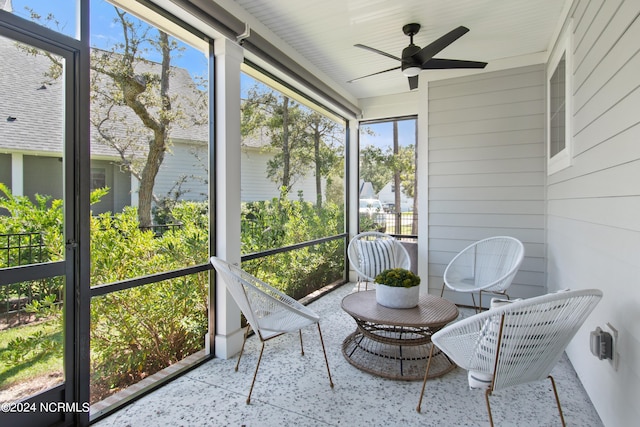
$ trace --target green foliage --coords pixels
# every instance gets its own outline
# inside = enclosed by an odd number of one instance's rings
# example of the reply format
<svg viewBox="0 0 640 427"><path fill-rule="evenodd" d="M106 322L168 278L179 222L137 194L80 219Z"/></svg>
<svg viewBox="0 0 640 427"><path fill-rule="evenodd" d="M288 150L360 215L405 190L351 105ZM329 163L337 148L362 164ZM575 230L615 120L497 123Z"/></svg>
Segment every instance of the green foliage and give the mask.
<svg viewBox="0 0 640 427"><path fill-rule="evenodd" d="M15 364L38 360L41 360L47 357L62 357L63 349L61 328L58 333L50 334L46 333L41 329L25 337L19 336L9 341L6 348L0 355L0 361L9 364Z"/></svg>
<svg viewBox="0 0 640 427"><path fill-rule="evenodd" d="M375 277L375 282L381 284L392 287L403 287L408 288L420 285L420 277L408 270L400 268L395 268L393 269L388 269L383 271Z"/></svg>
<svg viewBox="0 0 640 427"><path fill-rule="evenodd" d="M344 213L342 208L337 205L328 203L319 210L311 203L300 200L296 201L281 198L264 201L244 203L242 207L242 252L246 254L284 247L307 241L341 233L344 228ZM342 278L344 263L344 245L341 239L278 254L243 263L243 268L295 298L300 298L329 283Z"/></svg>
<svg viewBox="0 0 640 427"><path fill-rule="evenodd" d="M385 185L393 180L395 173L399 174L402 190L406 196L413 198L414 194L416 177L415 172L415 146L412 144L405 147L398 147L398 154L394 154L392 147L388 147L384 150L378 147L372 145L365 147L360 150L360 178L366 182L371 182L376 195Z"/></svg>
<svg viewBox="0 0 640 427"><path fill-rule="evenodd" d="M344 145L345 130L343 125L321 114L310 109L284 94L270 88L263 84L256 82L247 92L247 98L242 101L242 113L241 132L244 140L251 139L257 140L265 151L272 157L267 161L266 176L284 188L287 194L296 182L306 176L316 175L316 204L319 208L323 201L321 177L328 181L343 177Z"/></svg>
<svg viewBox="0 0 640 427"><path fill-rule="evenodd" d="M371 145L360 149L360 179L366 182L370 182L372 184L374 193L377 194L381 191L384 186L392 180L393 176L393 171L389 166L389 157L393 153L385 152L380 148Z"/></svg>
<svg viewBox="0 0 640 427"><path fill-rule="evenodd" d="M165 281L105 295L92 299L91 312L92 385L97 392L92 392L92 401L98 400L111 389L125 387L178 361L204 347L204 336L207 330L207 274L201 274Z"/></svg>
<svg viewBox="0 0 640 427"><path fill-rule="evenodd" d="M208 326L208 272L136 287L94 298L91 302L91 330L92 402L100 400L115 390L132 384L202 349ZM166 216L183 225L179 228L170 228L161 235L140 228L136 209L131 207L118 214L105 213L91 218L91 285L95 286L182 268L206 262L209 255L209 215L206 203L180 202L173 205ZM248 253L283 247L340 233L344 228L344 212L341 206L329 202L319 209L311 203L302 200L292 201L284 197L269 201L242 204L242 251ZM339 239L267 257L242 264L252 273L297 298L343 277L345 244ZM10 340L0 357L16 369L24 363L62 357L62 312L60 304L63 278L53 278L38 284L45 287L25 309L45 324L55 326L55 333L37 331L20 334ZM63 248L62 202L38 196L34 204L27 198L12 196L6 187L0 184L0 206L11 215L0 215L0 229L13 234L27 230L41 230L46 237L46 254L52 259L59 254L48 246L56 242ZM92 203L97 203L109 189L100 189L92 194ZM9 285L36 288L36 283Z"/></svg>
<svg viewBox="0 0 640 427"><path fill-rule="evenodd" d="M34 315L37 320L45 319L41 327L32 332L19 335L8 341L5 350L0 353L0 360L8 365L16 365L22 363L31 362L44 359L48 357L62 357L63 352L62 333L62 310L55 294L50 294L39 300L34 300L30 303L26 305L25 311Z"/></svg>
<svg viewBox="0 0 640 427"><path fill-rule="evenodd" d="M64 250L62 228L62 218L63 204L61 200L54 200L49 196L35 195L35 203L25 196L14 196L5 184L0 183L0 234L10 234L17 235L23 233L33 233L38 234L37 250L27 251L9 251L9 257L0 257L0 268L50 261L58 261L64 259ZM17 245L18 236L14 236L15 243L10 242L10 246Z"/></svg>
<svg viewBox="0 0 640 427"><path fill-rule="evenodd" d="M92 300L91 311L92 387L92 402L101 398L111 390L127 386L174 363L203 348L208 324L207 304L208 274L200 273L195 275L182 277L108 294ZM109 283L202 263L208 256L208 217L205 203L183 202L176 205L170 214L184 226L171 229L155 239L153 231L139 230L136 208L127 208L122 213L112 216L105 214L92 218L92 262L91 275L93 284Z"/></svg>

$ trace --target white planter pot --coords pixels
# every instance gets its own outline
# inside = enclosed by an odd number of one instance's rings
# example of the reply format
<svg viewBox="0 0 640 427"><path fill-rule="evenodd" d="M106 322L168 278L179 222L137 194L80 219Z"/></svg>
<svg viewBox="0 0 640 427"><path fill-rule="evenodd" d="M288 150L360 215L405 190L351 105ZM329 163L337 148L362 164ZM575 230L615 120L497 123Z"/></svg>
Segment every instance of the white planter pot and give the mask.
<svg viewBox="0 0 640 427"><path fill-rule="evenodd" d="M408 288L400 287L392 287L381 284L376 284L376 300L378 304L391 308L412 308L418 305L419 299L419 293L420 287L416 286Z"/></svg>

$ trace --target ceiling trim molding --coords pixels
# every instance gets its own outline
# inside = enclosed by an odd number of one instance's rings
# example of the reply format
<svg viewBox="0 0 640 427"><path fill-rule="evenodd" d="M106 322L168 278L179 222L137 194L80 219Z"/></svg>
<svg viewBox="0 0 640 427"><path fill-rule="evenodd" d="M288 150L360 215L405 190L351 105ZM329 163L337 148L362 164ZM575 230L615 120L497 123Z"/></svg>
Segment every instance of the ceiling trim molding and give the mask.
<svg viewBox="0 0 640 427"><path fill-rule="evenodd" d="M181 8L205 23L225 37L235 41L241 36L240 44L245 49L271 65L280 69L287 75L299 82L307 89L324 97L341 109L357 117L361 112L360 108L321 80L308 70L292 59L281 50L255 31L251 30L249 37L245 36L246 24L217 4L209 0L168 0L173 4Z"/></svg>

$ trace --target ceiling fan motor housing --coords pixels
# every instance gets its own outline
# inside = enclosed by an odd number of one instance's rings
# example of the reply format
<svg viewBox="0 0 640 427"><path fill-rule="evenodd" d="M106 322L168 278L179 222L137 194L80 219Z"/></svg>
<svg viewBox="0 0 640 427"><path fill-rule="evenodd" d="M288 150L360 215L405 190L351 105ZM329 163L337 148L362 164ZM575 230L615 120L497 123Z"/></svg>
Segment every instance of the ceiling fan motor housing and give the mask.
<svg viewBox="0 0 640 427"><path fill-rule="evenodd" d="M414 44L410 44L410 45L404 48L402 52L401 68L403 71L407 68L412 67L416 67L421 68L421 65L418 60L412 56L420 51L420 47Z"/></svg>
<svg viewBox="0 0 640 427"><path fill-rule="evenodd" d="M420 51L420 47L415 45L413 42L413 36L418 33L421 27L419 23L411 23L403 26L402 30L404 34L410 37L410 43L407 47L403 49L402 54L401 69L403 74L412 76L417 74L416 72L416 68L421 68L421 65L417 59L412 56ZM406 68L414 68L409 72L405 73Z"/></svg>

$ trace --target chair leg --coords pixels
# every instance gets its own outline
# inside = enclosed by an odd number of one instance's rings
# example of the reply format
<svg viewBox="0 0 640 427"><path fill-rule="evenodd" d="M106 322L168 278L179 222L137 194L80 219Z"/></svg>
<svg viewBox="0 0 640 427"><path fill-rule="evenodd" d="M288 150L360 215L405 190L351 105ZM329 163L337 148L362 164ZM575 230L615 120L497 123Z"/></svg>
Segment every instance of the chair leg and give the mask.
<svg viewBox="0 0 640 427"><path fill-rule="evenodd" d="M441 294L440 296L442 299L443 295L445 288L445 283L443 283L441 291Z"/></svg>
<svg viewBox="0 0 640 427"><path fill-rule="evenodd" d="M320 341L321 343L326 365L330 383L330 387L332 388L334 387L334 383L333 383L331 374L328 362L328 360L325 347L321 330L320 325L321 324L317 323L318 333L319 331Z"/></svg>
<svg viewBox="0 0 640 427"><path fill-rule="evenodd" d="M553 378L550 374L548 377L550 379L552 386L557 405L559 413L562 426L566 427L565 421L563 415L556 386ZM491 393L491 389L490 388L486 390L485 395L486 404L488 412L489 417L490 425L492 427L494 426L493 421L492 414L490 406L489 397Z"/></svg>
<svg viewBox="0 0 640 427"><path fill-rule="evenodd" d="M419 414L421 411L421 405L425 388L427 380L433 353L434 345L432 342L428 358L428 361L424 378L422 387L418 404L416 410Z"/></svg>
<svg viewBox="0 0 640 427"><path fill-rule="evenodd" d="M554 379L550 374L548 377L550 379L555 397L560 417L561 421L563 427L567 427L566 426L561 407L558 394Z"/></svg>
<svg viewBox="0 0 640 427"><path fill-rule="evenodd" d="M243 354L245 343L247 339L249 331L250 325L247 325L247 328L244 335L244 339L241 348L238 358L235 368L236 373L237 372L239 367L240 360Z"/></svg>
<svg viewBox="0 0 640 427"><path fill-rule="evenodd" d="M301 350L301 355L304 356L304 350L303 346L302 333L300 328L299 333L300 342Z"/></svg>
<svg viewBox="0 0 640 427"><path fill-rule="evenodd" d="M471 293L472 300L473 304L476 314L480 312L479 311L478 307L475 302L475 298L473 293Z"/></svg>
<svg viewBox="0 0 640 427"><path fill-rule="evenodd" d="M491 427L494 427L491 409L490 406L489 397L491 393L491 389L489 387L485 392L485 396L486 404L488 412L490 424Z"/></svg>
<svg viewBox="0 0 640 427"><path fill-rule="evenodd" d="M250 404L250 400L252 392L255 382L263 353L265 344L262 341L261 345L261 349L257 363L254 374L249 393L246 402L246 404Z"/></svg>

